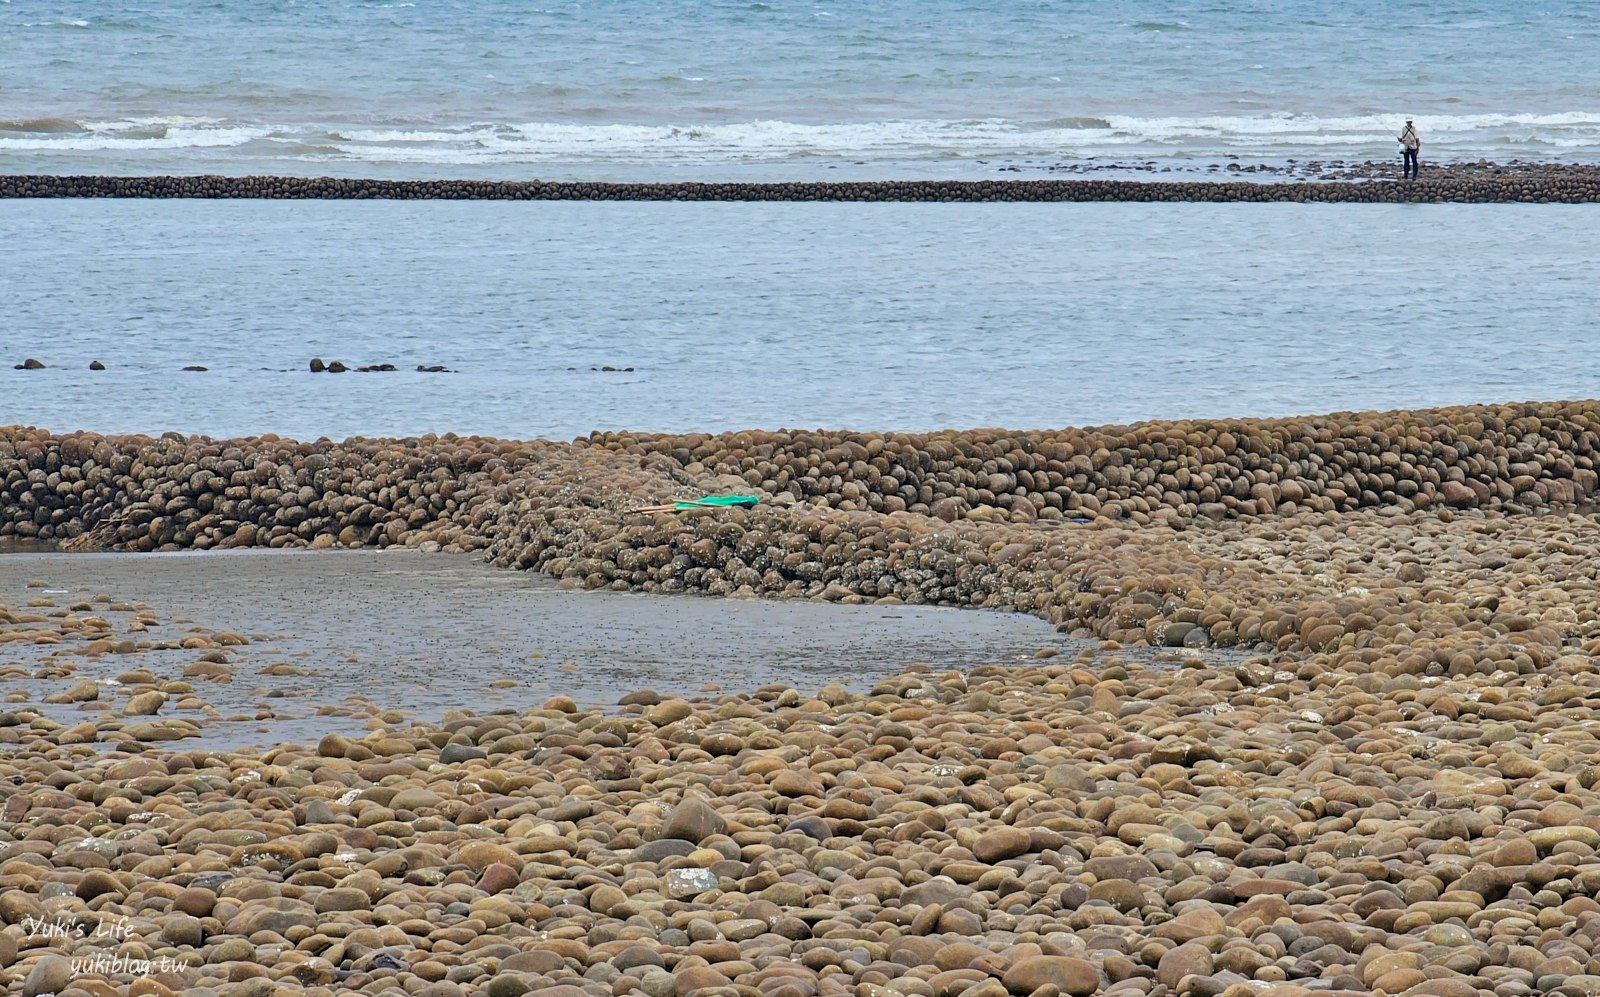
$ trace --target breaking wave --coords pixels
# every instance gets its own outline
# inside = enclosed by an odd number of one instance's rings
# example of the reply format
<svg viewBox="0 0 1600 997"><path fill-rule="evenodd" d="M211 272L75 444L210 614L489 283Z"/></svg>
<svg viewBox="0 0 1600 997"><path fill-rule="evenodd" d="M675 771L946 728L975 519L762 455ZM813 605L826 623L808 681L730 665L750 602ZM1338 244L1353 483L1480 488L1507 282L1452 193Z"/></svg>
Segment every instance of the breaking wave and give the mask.
<svg viewBox="0 0 1600 997"><path fill-rule="evenodd" d="M1358 158L1393 155L1401 116L1319 116L1282 113L1197 116L1067 115L1032 121L1001 118L919 119L801 123L778 120L627 124L562 121L435 123L382 123L360 126L236 120L176 115L98 121L48 117L0 120L0 152L24 168L30 154L105 153L135 165L141 152L250 146L250 156L298 161L479 166L503 164L679 165L848 161L895 162L1040 157L1064 159L1151 157L1177 158L1334 156ZM1467 114L1417 118L1426 148L1433 157L1485 156L1515 148L1518 155L1570 155L1600 148L1600 111L1546 114Z"/></svg>

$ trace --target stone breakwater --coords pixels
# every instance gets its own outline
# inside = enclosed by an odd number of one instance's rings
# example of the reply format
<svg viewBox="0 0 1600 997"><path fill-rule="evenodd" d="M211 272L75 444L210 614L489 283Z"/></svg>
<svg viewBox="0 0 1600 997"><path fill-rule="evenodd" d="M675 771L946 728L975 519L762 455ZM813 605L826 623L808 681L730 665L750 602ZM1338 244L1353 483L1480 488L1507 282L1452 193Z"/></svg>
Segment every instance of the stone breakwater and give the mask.
<svg viewBox="0 0 1600 997"><path fill-rule="evenodd" d="M1101 201L1403 203L1592 203L1600 200L1600 170L1553 170L1537 174L1451 176L1409 183L1365 182L1342 183L1302 182L1036 180L701 183L685 182L641 183L457 180L395 180L261 176L94 176L0 175L0 198L153 198L737 201L1097 202Z"/></svg>
<svg viewBox="0 0 1600 997"><path fill-rule="evenodd" d="M540 571L581 587L980 607L1032 613L1079 634L1173 646L1366 651L1395 642L1412 654L1447 628L1501 654L1507 633L1554 648L1590 635L1600 598L1591 601L1594 521L1576 512L1595 495L1600 402L1486 406L1289 420L1167 423L1030 433L985 430L917 435L769 432L676 436L598 434L566 444L446 437L301 443L269 437L241 440L61 435L15 427L0 434L0 537L53 541L85 549L158 550L389 545L480 552L499 565ZM708 492L754 493L764 500L755 509L640 514L636 506ZM1514 586L1502 586L1502 571L1522 573Z"/></svg>

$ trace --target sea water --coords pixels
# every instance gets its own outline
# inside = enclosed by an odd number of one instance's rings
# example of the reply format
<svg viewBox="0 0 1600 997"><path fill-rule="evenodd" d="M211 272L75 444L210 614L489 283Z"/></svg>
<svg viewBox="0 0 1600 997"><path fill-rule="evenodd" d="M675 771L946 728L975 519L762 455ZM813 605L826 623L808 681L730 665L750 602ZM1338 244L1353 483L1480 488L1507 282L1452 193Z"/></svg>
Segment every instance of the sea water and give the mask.
<svg viewBox="0 0 1600 997"><path fill-rule="evenodd" d="M1109 161L1181 170L1216 161L1395 160L1404 116L1417 117L1427 159L1586 159L1600 140L1600 6L1589 0L1346 0L1121 0L694 0L263 0L210 4L146 0L0 0L0 172L269 173L413 177L468 176L612 179L689 179L1024 175Z"/></svg>
<svg viewBox="0 0 1600 997"><path fill-rule="evenodd" d="M1492 400L1594 396L1596 208L1552 205L303 203L0 201L0 422L118 431L341 435L445 431L566 437L598 428L677 430L791 426L878 429L1096 424L1160 417L1272 415ZM0 0L0 171L706 180L895 177L1038 177L1107 164L1201 176L1228 163L1392 159L1404 116L1418 119L1425 159L1592 161L1600 132L1600 6L1588 0L1351 2L1135 0L697 0L270 0L207 4L141 0ZM388 373L311 374L310 358L400 368ZM28 356L49 368L13 371Z"/></svg>
<svg viewBox="0 0 1600 997"><path fill-rule="evenodd" d="M917 430L987 426L1038 428L1178 417L1268 416L1504 400L1596 397L1598 207L1559 205L608 203L547 202L0 201L0 422L108 431L319 436L477 432L514 437L569 437L600 428L676 431L793 427ZM311 356L352 366L394 363L397 372L311 373ZM28 356L48 364L46 370L12 370Z"/></svg>

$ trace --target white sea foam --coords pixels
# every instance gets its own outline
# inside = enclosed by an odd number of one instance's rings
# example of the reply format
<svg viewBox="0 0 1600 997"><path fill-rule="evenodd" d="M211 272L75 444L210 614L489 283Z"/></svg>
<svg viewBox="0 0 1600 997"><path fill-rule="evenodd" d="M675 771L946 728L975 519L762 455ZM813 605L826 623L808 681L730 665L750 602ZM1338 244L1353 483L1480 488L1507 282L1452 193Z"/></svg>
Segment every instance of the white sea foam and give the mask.
<svg viewBox="0 0 1600 997"><path fill-rule="evenodd" d="M845 123L817 125L765 120L725 124L639 125L614 124L587 125L552 122L471 125L458 129L406 130L388 129L348 130L336 134L341 152L354 158L394 162L566 162L581 160L606 163L767 161L817 157L961 155L1014 145L1014 127L1004 121L914 121Z"/></svg>
<svg viewBox="0 0 1600 997"><path fill-rule="evenodd" d="M1387 137L1390 131L1397 132L1404 118L1396 115L1336 116L1327 117L1278 113L1262 115L1233 115L1186 117L1143 117L1108 115L1104 118L1112 130L1159 140L1198 135L1235 136L1270 141L1276 136L1297 136L1376 132ZM1488 114L1417 116L1419 128L1437 138L1463 135L1475 132L1530 128L1544 130L1580 129L1600 134L1600 112L1574 112L1552 114Z"/></svg>
<svg viewBox="0 0 1600 997"><path fill-rule="evenodd" d="M844 161L925 161L1041 157L1055 159L1331 155L1357 158L1393 155L1400 117L1373 115L1316 116L1284 112L1230 115L1158 116L1066 113L1038 120L979 117L963 119L907 119L819 123L770 120L622 124L573 121L399 123L329 129L325 124L243 121L179 115L65 123L58 119L7 122L0 130L0 152L113 152L237 147L265 138L293 148L281 153L309 161L480 166L506 164L680 165ZM1493 113L1417 116L1427 150L1434 157L1476 157L1512 148L1520 155L1560 155L1600 148L1600 111L1556 113Z"/></svg>
<svg viewBox="0 0 1600 997"><path fill-rule="evenodd" d="M1068 157L1129 154L1140 150L1169 155L1243 154L1282 155L1347 148L1354 154L1389 153L1400 121L1380 116L1316 116L1269 114L1183 117L1066 116L1035 122L990 118L955 120L898 120L817 124L767 120L727 123L642 124L585 124L562 122L480 123L451 128L342 130L334 135L340 154L360 160L406 163L565 162L630 163L764 162L823 158L914 159L1044 155ZM1569 149L1600 145L1600 111L1555 114L1477 114L1418 119L1431 153L1477 154L1509 142L1534 148Z"/></svg>

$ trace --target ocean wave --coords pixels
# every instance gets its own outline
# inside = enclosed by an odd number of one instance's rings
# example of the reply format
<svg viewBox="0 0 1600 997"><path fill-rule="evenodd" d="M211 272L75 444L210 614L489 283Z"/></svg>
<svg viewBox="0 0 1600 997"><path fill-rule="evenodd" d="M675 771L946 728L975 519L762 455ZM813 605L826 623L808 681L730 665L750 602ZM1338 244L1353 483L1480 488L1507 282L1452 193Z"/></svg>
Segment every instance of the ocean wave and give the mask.
<svg viewBox="0 0 1600 997"><path fill-rule="evenodd" d="M1055 129L1111 129L1111 124L1107 119L1095 117L1060 117L1027 124L1022 127L1043 131Z"/></svg>
<svg viewBox="0 0 1600 997"><path fill-rule="evenodd" d="M83 131L82 127L77 121L61 118L37 118L33 119L0 120L0 132L10 132L48 134L60 134Z"/></svg>
<svg viewBox="0 0 1600 997"><path fill-rule="evenodd" d="M449 143L461 141L476 142L494 134L515 132L512 125L473 125L458 129L438 130L420 130L392 128L335 130L328 133L331 138L347 142L379 145L394 143L424 144L431 143Z"/></svg>
<svg viewBox="0 0 1600 997"><path fill-rule="evenodd" d="M627 124L573 121L397 122L361 126L249 121L183 115L132 117L101 121L46 117L0 121L0 150L15 153L167 150L234 147L269 138L285 158L369 163L627 165L678 165L832 160L873 161L1049 157L1060 159L1167 156L1194 158L1233 156L1286 157L1337 154L1364 157L1391 155L1403 115L1322 116L1281 113L1192 116L1065 115L1039 120L995 118L878 120L819 123L772 120ZM1556 113L1483 113L1416 117L1430 155L1481 156L1509 147L1532 153L1600 148L1600 112L1573 111Z"/></svg>
<svg viewBox="0 0 1600 997"><path fill-rule="evenodd" d="M144 28L140 23L112 20L93 20L81 18L64 18L52 21L22 22L19 27L30 28L80 30L92 29L129 31Z"/></svg>
<svg viewBox="0 0 1600 997"><path fill-rule="evenodd" d="M1274 135L1384 131L1391 129L1397 132L1407 114L1346 116L1320 116L1276 113L1261 115L1227 115L1180 117L1147 117L1107 115L1106 119L1113 130L1159 138L1171 135L1201 134L1237 134L1267 138ZM1490 113L1455 115L1415 116L1420 129L1437 136L1493 129L1537 128L1552 129L1600 129L1600 112L1574 111L1542 114Z"/></svg>
<svg viewBox="0 0 1600 997"><path fill-rule="evenodd" d="M812 124L775 121L665 125L589 124L546 122L475 124L452 128L346 130L333 134L344 154L360 159L396 162L551 162L646 163L660 161L772 161L811 157L923 158L1034 154L1074 156L1113 155L1137 149L1166 152L1294 154L1294 150L1318 152L1343 147L1387 154L1403 118L1383 116L1322 117L1283 115L1155 117L1107 116L1063 116L1033 123L995 118L954 120L905 120ZM1456 147L1468 152L1511 138L1562 148L1584 142L1600 144L1600 114L1571 112L1556 114L1485 114L1418 118L1426 144L1434 151Z"/></svg>
<svg viewBox="0 0 1600 997"><path fill-rule="evenodd" d="M0 123L0 151L75 152L114 150L134 151L148 149L215 148L243 145L273 133L272 129L259 126L245 126L216 119L188 116L156 116L103 121L69 121L52 118ZM5 125L38 126L9 128Z"/></svg>
<svg viewBox="0 0 1600 997"><path fill-rule="evenodd" d="M843 123L818 125L766 120L723 124L677 125L583 125L553 122L472 125L457 129L404 130L400 129L343 130L334 134L344 153L356 158L396 162L431 162L500 160L512 162L567 162L578 160L613 163L658 161L764 161L822 156L959 154L1009 145L1020 131L1013 123L996 119L956 121L941 120Z"/></svg>

